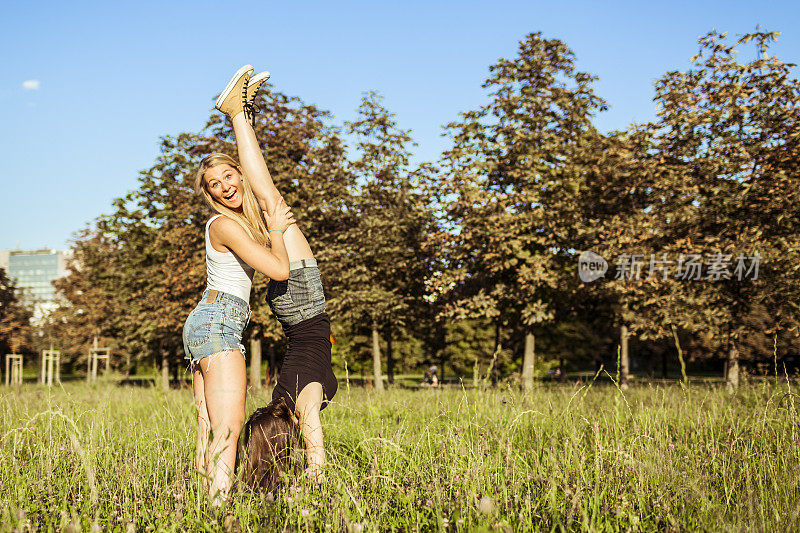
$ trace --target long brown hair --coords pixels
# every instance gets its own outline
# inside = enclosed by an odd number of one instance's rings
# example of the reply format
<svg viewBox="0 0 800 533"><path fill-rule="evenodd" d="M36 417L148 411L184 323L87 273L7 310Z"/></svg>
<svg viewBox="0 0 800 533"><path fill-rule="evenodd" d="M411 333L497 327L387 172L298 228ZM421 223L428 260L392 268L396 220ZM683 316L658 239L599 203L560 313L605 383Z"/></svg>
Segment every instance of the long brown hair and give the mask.
<svg viewBox="0 0 800 533"><path fill-rule="evenodd" d="M227 216L238 222L253 239L263 246L267 246L269 242L269 235L263 218L262 212L248 179L242 172L238 162L232 157L222 153L213 153L203 158L195 176L194 186L197 193L202 194L207 203L214 211ZM243 187L242 202L242 214L234 211L214 199L207 190L207 185L204 179L204 175L207 170L221 164L226 164L237 170L241 174Z"/></svg>
<svg viewBox="0 0 800 533"><path fill-rule="evenodd" d="M295 456L294 452L299 440L299 428L292 418L290 410L283 398L278 398L266 406L256 409L250 416L243 429L243 441L245 453L244 482L254 490L272 491L280 484L283 477L287 474L298 469L303 464Z"/></svg>

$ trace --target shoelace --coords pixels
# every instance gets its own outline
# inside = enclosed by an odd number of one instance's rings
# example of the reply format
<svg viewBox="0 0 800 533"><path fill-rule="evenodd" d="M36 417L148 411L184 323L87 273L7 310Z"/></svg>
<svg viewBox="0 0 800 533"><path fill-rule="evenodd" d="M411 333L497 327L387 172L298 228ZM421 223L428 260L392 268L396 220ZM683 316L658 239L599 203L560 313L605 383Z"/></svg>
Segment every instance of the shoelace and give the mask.
<svg viewBox="0 0 800 533"><path fill-rule="evenodd" d="M245 114L246 119L252 124L254 123L254 111L253 107L252 102L248 102L247 95L247 91L249 84L249 80L246 80L242 87L242 93L241 97L243 102L243 110Z"/></svg>
<svg viewBox="0 0 800 533"><path fill-rule="evenodd" d="M255 107L254 103L256 94L258 90L263 83L263 81L258 82L257 85L253 85L252 97L248 99L247 96L247 90L249 87L249 80L243 90L243 99L244 103L243 106L246 117L253 127L255 124Z"/></svg>

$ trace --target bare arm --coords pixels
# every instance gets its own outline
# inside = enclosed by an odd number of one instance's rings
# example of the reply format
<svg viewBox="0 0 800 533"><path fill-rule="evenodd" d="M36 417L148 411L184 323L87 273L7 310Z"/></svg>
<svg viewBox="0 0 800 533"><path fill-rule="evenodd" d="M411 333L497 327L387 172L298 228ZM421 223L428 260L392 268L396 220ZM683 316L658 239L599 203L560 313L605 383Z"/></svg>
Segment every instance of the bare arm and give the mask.
<svg viewBox="0 0 800 533"><path fill-rule="evenodd" d="M210 227L210 234L212 245L217 244L227 247L249 265L271 279L281 281L289 278L289 262L282 231L271 231L271 250L264 247L251 238L239 224L233 220L223 216L213 221ZM281 229L285 228L286 223L284 222L273 229ZM287 215L283 215L287 221L292 220L290 211Z"/></svg>
<svg viewBox="0 0 800 533"><path fill-rule="evenodd" d="M322 479L325 462L325 453L322 426L319 415L323 396L322 385L316 381L305 386L298 396L296 403L296 407L299 417L300 427L306 450L309 470L312 478L318 481Z"/></svg>

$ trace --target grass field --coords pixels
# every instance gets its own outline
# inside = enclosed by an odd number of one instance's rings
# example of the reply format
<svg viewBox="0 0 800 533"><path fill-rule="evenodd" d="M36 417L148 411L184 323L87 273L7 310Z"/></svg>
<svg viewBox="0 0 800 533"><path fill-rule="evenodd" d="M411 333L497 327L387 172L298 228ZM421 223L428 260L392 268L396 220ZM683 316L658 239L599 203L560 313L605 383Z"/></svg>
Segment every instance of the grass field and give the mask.
<svg viewBox="0 0 800 533"><path fill-rule="evenodd" d="M90 387L78 381L49 389L34 385L0 391L0 530L137 531L228 530L351 531L395 530L408 531L482 531L585 530L608 531L755 530L790 531L800 529L800 429L794 384L766 382L745 387L733 398L717 387L698 386L683 390L678 385L636 386L622 394L614 385L575 386L547 385L526 396L513 390L393 389L383 394L342 385L333 405L322 413L330 466L326 483L318 487L298 478L273 496L237 492L226 512L210 509L192 466L196 418L189 389L160 390L103 383ZM248 409L265 402L268 390L248 396Z"/></svg>

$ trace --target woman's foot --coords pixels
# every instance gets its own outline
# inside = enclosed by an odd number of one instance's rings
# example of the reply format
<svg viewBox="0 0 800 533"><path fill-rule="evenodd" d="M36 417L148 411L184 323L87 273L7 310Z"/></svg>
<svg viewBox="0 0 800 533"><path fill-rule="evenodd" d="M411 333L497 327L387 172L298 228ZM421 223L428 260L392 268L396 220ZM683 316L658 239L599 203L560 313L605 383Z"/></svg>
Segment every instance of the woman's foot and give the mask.
<svg viewBox="0 0 800 533"><path fill-rule="evenodd" d="M249 79L254 69L251 65L245 65L236 72L216 101L215 107L230 117L231 119L243 111L244 103Z"/></svg>
<svg viewBox="0 0 800 533"><path fill-rule="evenodd" d="M270 75L269 71L265 71L252 76L248 81L243 105L246 119L254 126L255 124L255 111L254 102L256 94L261 85L269 79Z"/></svg>

